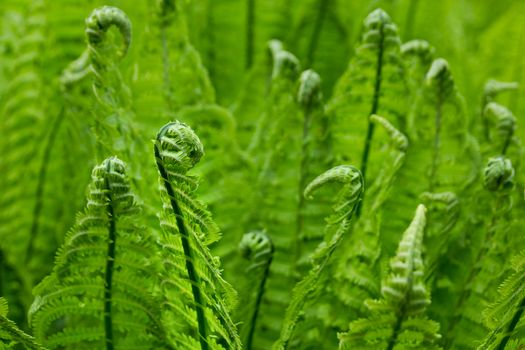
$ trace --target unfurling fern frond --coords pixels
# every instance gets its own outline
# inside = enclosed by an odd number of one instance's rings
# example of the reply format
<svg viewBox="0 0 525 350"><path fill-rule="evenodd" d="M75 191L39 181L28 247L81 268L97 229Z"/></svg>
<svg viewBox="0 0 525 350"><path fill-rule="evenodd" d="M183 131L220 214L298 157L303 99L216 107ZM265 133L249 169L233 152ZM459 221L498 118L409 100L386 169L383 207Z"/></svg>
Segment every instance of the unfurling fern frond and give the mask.
<svg viewBox="0 0 525 350"><path fill-rule="evenodd" d="M46 277L34 290L36 297L29 313L31 325L37 340L50 349L161 349L167 347L160 319L159 301L152 294L156 284L158 272L156 256L159 250L153 238L145 228L138 225L140 211L127 179L124 162L112 156L93 169L86 208L78 217L75 225L65 238L65 242L58 252L52 274Z"/></svg>
<svg viewBox="0 0 525 350"><path fill-rule="evenodd" d="M262 307L261 303L269 273L269 269L273 258L274 248L270 238L264 231L255 231L244 235L239 245L239 251L243 257L250 260L250 265L246 268L244 272L250 275L249 282L252 286L247 285L247 289L253 292L246 293L249 297L241 304L241 308L249 310L245 313L248 314L241 331L244 347L247 350L252 350L252 345L253 337L260 308ZM252 282L259 282L254 284Z"/></svg>
<svg viewBox="0 0 525 350"><path fill-rule="evenodd" d="M379 300L367 300L366 304L371 314L369 318L356 320L350 323L348 332L340 335L340 349L383 349L387 350L398 349L438 349L437 342L440 337L438 324L425 317L425 309L430 303L430 298L423 282L424 270L421 256L423 235L426 222L424 205L419 205L413 221L403 235L396 255L391 261L390 266L392 271L387 278L383 281L381 291L383 297Z"/></svg>
<svg viewBox="0 0 525 350"><path fill-rule="evenodd" d="M218 349L223 345L229 349L241 349L239 337L230 316L230 311L236 299L236 291L221 277L219 260L210 253L208 245L218 240L220 236L217 228L205 206L196 199L194 193L198 185L197 179L187 173L200 159L204 153L202 144L191 128L184 124L176 121L165 125L158 133L154 149L158 169L163 209L160 219L164 232L161 241L163 245L163 272L162 291L164 298L163 320L171 340L180 349Z"/></svg>
<svg viewBox="0 0 525 350"><path fill-rule="evenodd" d="M404 72L400 51L400 41L396 27L388 15L382 9L375 9L364 21L361 41L348 68L336 85L333 96L328 106L328 110L334 117L333 133L334 139L334 151L337 162L361 163L360 167L366 182L369 166L371 171L370 179L375 178L376 171L380 169L372 159L372 147L375 124L368 119L370 115L377 114L387 118L397 128L404 132L406 109L404 102L397 97L406 94L407 87L405 83Z"/></svg>
<svg viewBox="0 0 525 350"><path fill-rule="evenodd" d="M497 301L488 307L483 313L487 326L492 330L478 347L479 350L504 350L511 338L517 334L518 329L523 327L522 316L525 310L525 252L514 257L512 265L515 272L505 280L499 287L500 295Z"/></svg>
<svg viewBox="0 0 525 350"><path fill-rule="evenodd" d="M489 136L491 143L491 147L497 152L502 155L505 155L510 144L516 128L516 119L510 110L499 104L494 102L490 102L484 107L483 114L484 118L488 124L495 124L495 129L492 133L493 128L489 128Z"/></svg>
<svg viewBox="0 0 525 350"><path fill-rule="evenodd" d="M520 85L516 82L503 82L491 79L486 82L484 86L482 98L481 103L481 117L483 130L482 130L485 141L490 141L490 122L485 113L485 109L489 103L494 102L499 94L503 92L517 90Z"/></svg>
<svg viewBox="0 0 525 350"><path fill-rule="evenodd" d="M35 342L34 338L20 330L15 323L7 318L8 309L7 302L3 297L0 297L0 349L10 349L18 344L24 346L25 349L36 350L43 350L45 349Z"/></svg>
<svg viewBox="0 0 525 350"><path fill-rule="evenodd" d="M322 242L312 256L313 267L305 278L297 284L292 293L292 298L284 319L280 337L272 348L277 350L286 349L292 337L300 316L312 293L316 290L322 278L326 278L326 268L329 263L334 252L344 236L348 231L350 226L350 221L356 210L362 195L364 187L363 179L359 170L351 166L336 166L320 175L307 186L304 192L304 197L310 197L310 194L325 184L333 182L340 182L343 186L338 196L338 200L334 207L335 212L329 220L329 225L327 229L331 231L335 230L331 236L328 234L327 241Z"/></svg>
<svg viewBox="0 0 525 350"><path fill-rule="evenodd" d="M503 157L494 157L489 160L483 174L483 186L489 193L484 193L487 198L479 197L480 205L478 211L485 212L486 216L478 227L471 224L465 228L472 231L468 250L472 252L464 256L459 263L468 266L462 279L457 281L460 288L455 289L456 300L447 319L443 322L446 326L444 346L447 349L470 349L475 342L483 338L486 330L482 323L482 312L479 305L487 305L496 295L496 287L505 276L505 265L508 255L508 249L501 245L510 241L510 215L512 207L512 194L514 187L514 170L510 161Z"/></svg>

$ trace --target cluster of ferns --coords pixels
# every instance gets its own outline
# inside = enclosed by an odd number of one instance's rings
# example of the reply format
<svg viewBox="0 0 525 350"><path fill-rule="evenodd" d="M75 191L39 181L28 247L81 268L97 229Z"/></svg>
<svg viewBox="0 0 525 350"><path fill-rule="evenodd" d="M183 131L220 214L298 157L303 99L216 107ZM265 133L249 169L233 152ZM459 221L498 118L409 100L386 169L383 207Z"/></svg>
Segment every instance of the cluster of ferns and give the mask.
<svg viewBox="0 0 525 350"><path fill-rule="evenodd" d="M390 16L381 9L375 9L363 20L360 39L344 73L338 78L330 98L323 99L322 77L312 69L301 70L301 61L278 40L270 40L260 56L254 39L246 44L247 77L236 101L228 109L218 104L211 76L224 85L220 73L207 69L191 41L186 17L193 9L191 1L157 0L142 30L134 31L129 16L118 7L102 6L86 14L76 1L32 1L23 12L5 11L0 45L0 275L0 349L248 349L378 349L525 349L525 239L524 184L520 166L524 155L513 112L498 99L499 94L514 94L518 83L489 80L483 88L479 114L472 116L453 78L453 69L426 40L402 41ZM128 62L135 35L143 44L134 62ZM310 67L316 51L315 36L308 48L306 67ZM255 1L248 1L247 17L256 16ZM83 35L81 30L80 16L86 17Z"/></svg>

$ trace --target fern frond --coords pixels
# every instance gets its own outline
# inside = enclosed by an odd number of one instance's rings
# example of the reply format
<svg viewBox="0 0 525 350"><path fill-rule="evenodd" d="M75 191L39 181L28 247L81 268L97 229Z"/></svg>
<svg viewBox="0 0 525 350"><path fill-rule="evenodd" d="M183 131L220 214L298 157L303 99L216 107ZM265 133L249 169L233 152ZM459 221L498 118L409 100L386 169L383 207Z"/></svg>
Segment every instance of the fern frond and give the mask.
<svg viewBox="0 0 525 350"><path fill-rule="evenodd" d="M15 323L7 318L8 309L7 302L3 297L0 297L0 347L3 349L10 349L17 345L24 346L25 349L36 350L46 350L41 346L35 342L34 338L20 330Z"/></svg>
<svg viewBox="0 0 525 350"><path fill-rule="evenodd" d="M116 349L129 349L135 347L155 349L168 347L160 320L159 302L152 294L157 281L158 265L155 257L159 249L149 232L137 224L140 210L128 182L124 163L115 157L110 157L94 168L86 208L77 218L76 224L66 237L64 244L58 251L53 272L34 289L35 300L29 312L30 322L37 339L50 349L91 349L95 348Z"/></svg>
<svg viewBox="0 0 525 350"><path fill-rule="evenodd" d="M479 242L473 250L473 256L469 262L467 272L456 293L457 297L446 330L445 348L470 349L473 343L481 338L485 331L481 319L481 311L478 306L487 303L495 293L494 285L499 283L503 277L505 260L508 252L502 251L499 242L506 242L508 238L508 220L509 213L512 208L512 200L511 196L514 185L514 170L510 161L501 156L490 159L484 170L483 179L483 186L490 192L490 197L482 203L491 209L480 228L479 237L475 237Z"/></svg>
<svg viewBox="0 0 525 350"><path fill-rule="evenodd" d="M165 125L158 133L155 145L155 155L160 178L161 195L163 203L163 210L160 220L165 233L162 239L164 249L163 262L164 266L162 288L165 310L162 315L171 339L178 347L192 349L200 346L202 350L220 348L220 343L232 349L240 349L241 345L238 334L229 314L236 298L236 293L230 285L221 278L218 259L211 254L208 245L220 238L218 229L204 205L195 199L193 193L197 187L197 179L187 173L200 159L204 153L202 144L196 134L186 125L177 121ZM182 338L183 333L188 337Z"/></svg>
<svg viewBox="0 0 525 350"><path fill-rule="evenodd" d="M333 182L340 182L343 186L338 196L338 200L334 208L335 214L329 219L330 225L338 226L330 239L320 244L315 252L312 256L313 267L305 278L297 284L292 293L292 298L286 312L280 336L274 345L272 349L286 349L292 337L300 316L311 294L318 286L318 284L326 272L326 268L330 261L333 254L343 237L348 231L351 219L357 208L358 204L363 192L363 181L360 171L351 166L337 166L320 175L307 186L304 192L305 197L311 197L311 193L325 184Z"/></svg>
<svg viewBox="0 0 525 350"><path fill-rule="evenodd" d="M396 27L388 15L382 9L376 9L364 20L360 45L357 47L355 56L351 60L348 68L336 85L333 96L327 108L334 118L334 151L337 162L361 163L360 167L366 182L368 177L368 168L374 166L372 147L375 124L368 119L370 115L377 114L389 119L396 127L403 131L405 124L405 106L396 96L406 95L406 89L403 66L400 51L400 41ZM379 168L372 168L370 179L375 178L375 174Z"/></svg>
<svg viewBox="0 0 525 350"><path fill-rule="evenodd" d="M255 231L244 235L239 245L239 251L244 258L250 260L250 265L245 269L245 273L250 274L249 283L258 282L251 286L246 285L246 289L253 290L253 293L247 293L253 301L241 304L242 307L248 309L249 316L241 329L244 348L247 350L251 350L254 333L261 304L265 289L266 282L268 278L270 266L273 258L274 248L270 238L264 231Z"/></svg>
<svg viewBox="0 0 525 350"><path fill-rule="evenodd" d="M484 318L487 325L491 330L483 342L479 345L478 349L482 350L491 350L496 349L501 350L505 349L510 340L523 325L521 320L525 307L525 255L523 251L522 253L514 257L512 262L514 273L510 276L500 285L499 289L500 295L497 301L489 306L483 313Z"/></svg>
<svg viewBox="0 0 525 350"><path fill-rule="evenodd" d="M381 291L383 297L379 300L368 300L366 304L370 311L370 317L351 322L348 332L340 335L340 349L365 349L369 348L380 349L438 349L437 342L440 337L438 324L426 318L425 310L430 301L429 295L423 282L424 270L421 256L423 236L426 223L425 213L427 209L422 205L418 205L414 219L403 235L396 255L390 262L391 272L387 278L383 281Z"/></svg>

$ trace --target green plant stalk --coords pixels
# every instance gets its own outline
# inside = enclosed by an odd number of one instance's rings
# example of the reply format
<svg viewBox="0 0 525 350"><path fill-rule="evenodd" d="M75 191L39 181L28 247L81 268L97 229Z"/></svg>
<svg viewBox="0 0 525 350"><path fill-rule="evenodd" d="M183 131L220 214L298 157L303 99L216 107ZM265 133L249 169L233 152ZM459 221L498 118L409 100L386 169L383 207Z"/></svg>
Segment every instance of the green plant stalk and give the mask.
<svg viewBox="0 0 525 350"><path fill-rule="evenodd" d="M112 282L115 258L116 236L116 219L114 213L113 201L110 194L111 192L110 185L108 177L106 177L105 182L106 197L107 201L106 207L108 216L108 249L105 274L104 297L104 319L105 341L107 350L114 350L113 341L112 316ZM110 173L110 161L107 164L107 172Z"/></svg>
<svg viewBox="0 0 525 350"><path fill-rule="evenodd" d="M247 0L246 9L246 49L245 53L246 57L246 71L252 66L253 62L254 50L254 46L255 10L255 0Z"/></svg>
<svg viewBox="0 0 525 350"><path fill-rule="evenodd" d="M316 51L323 25L329 6L329 0L319 0L318 5L318 9L314 24L314 29L309 41L307 54L306 59L306 68L311 67L314 61L314 55Z"/></svg>
<svg viewBox="0 0 525 350"><path fill-rule="evenodd" d="M435 113L435 130L433 146L433 151L431 169L429 176L428 192L433 192L435 187L435 180L437 173L439 163L441 140L442 112L443 104L443 87L440 86L437 99Z"/></svg>
<svg viewBox="0 0 525 350"><path fill-rule="evenodd" d="M264 270L263 275L259 284L254 309L252 315L250 319L250 326L245 346L247 350L252 350L252 345L254 333L256 328L256 324L262 300L265 290L265 286L269 275L271 263L273 258L273 247L272 249L272 254L268 260Z"/></svg>
<svg viewBox="0 0 525 350"><path fill-rule="evenodd" d="M29 264L34 248L34 241L38 233L40 225L40 215L42 210L44 197L43 194L47 176L48 163L50 158L51 152L54 146L57 134L65 115L64 110L62 108L59 114L53 123L46 143L44 147L44 151L41 163L40 168L36 192L35 195L35 204L33 209L32 222L29 240L26 250L25 259L25 266Z"/></svg>
<svg viewBox="0 0 525 350"><path fill-rule="evenodd" d="M382 74L382 66L384 46L384 25L382 22L379 28L379 47L376 67L376 74L374 86L374 92L371 111L368 116L377 114L379 103ZM368 126L367 131L360 169L366 186L366 177L367 165L374 132L375 124L368 119ZM357 208L356 215L359 219L364 199L364 194L363 197Z"/></svg>
<svg viewBox="0 0 525 350"><path fill-rule="evenodd" d="M196 272L193 262L193 253L190 247L189 240L189 234L186 228L183 218L183 214L176 200L174 191L168 179L168 175L162 163L162 159L157 145L155 145L155 154L157 166L170 200L170 204L175 215L177 227L179 231L185 257L185 262L186 268L191 285L192 292L195 303L199 336L199 341L201 346L201 350L209 350L207 339L207 329L206 320L203 307L203 299L199 287L200 283L200 279Z"/></svg>

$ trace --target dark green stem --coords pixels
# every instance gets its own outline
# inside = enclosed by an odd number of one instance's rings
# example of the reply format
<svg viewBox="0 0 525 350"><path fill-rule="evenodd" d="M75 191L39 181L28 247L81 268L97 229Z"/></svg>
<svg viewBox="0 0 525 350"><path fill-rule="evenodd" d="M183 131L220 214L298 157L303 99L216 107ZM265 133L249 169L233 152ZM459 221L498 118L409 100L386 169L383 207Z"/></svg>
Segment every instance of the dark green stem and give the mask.
<svg viewBox="0 0 525 350"><path fill-rule="evenodd" d="M29 241L26 249L25 260L25 265L27 266L33 253L34 247L34 242L38 233L40 224L40 217L43 206L43 201L44 197L43 194L46 181L50 156L59 130L65 114L63 108L53 123L46 143L44 149L43 157L41 162L35 197L35 204L33 209L31 230L30 231Z"/></svg>
<svg viewBox="0 0 525 350"><path fill-rule="evenodd" d="M108 248L105 275L104 298L104 322L105 336L106 350L113 350L113 340L112 317L112 282L115 258L116 236L116 221L111 194L111 189L108 176L105 177L105 186L107 203L106 206L108 217ZM106 171L109 175L110 171L111 162L108 161Z"/></svg>
<svg viewBox="0 0 525 350"><path fill-rule="evenodd" d="M306 59L306 66L307 68L312 66L314 59L314 55L316 51L317 46L326 14L328 10L329 0L319 0L318 5L319 3L317 14L315 20L313 32L310 38Z"/></svg>
<svg viewBox="0 0 525 350"><path fill-rule="evenodd" d="M518 307L510 323L507 328L505 335L501 340L496 350L504 350L511 336L517 325L520 320L525 308L525 298L523 298L518 306Z"/></svg>
<svg viewBox="0 0 525 350"><path fill-rule="evenodd" d="M396 344L399 333L400 332L403 321L405 318L408 304L408 300L410 296L410 290L412 286L412 278L409 279L409 284L410 288L404 299L399 311L395 326L394 326L391 338L390 339L387 348L387 350L393 350Z"/></svg>
<svg viewBox="0 0 525 350"><path fill-rule="evenodd" d="M201 346L201 350L208 350L206 318L205 317L203 305L204 300L201 295L200 287L201 283L193 262L193 253L191 249L189 240L190 238L183 219L183 213L175 198L175 193L169 181L167 172L163 165L163 161L161 157L158 145L155 145L155 154L157 166L169 198L174 215L175 213L177 227L180 234L181 240L185 257L185 263L188 276L190 282L196 310L199 336L199 341Z"/></svg>
<svg viewBox="0 0 525 350"><path fill-rule="evenodd" d="M380 92L381 88L382 72L384 44L384 26L381 22L379 29L379 43L376 68L376 74L374 88L374 92L371 111L370 110L369 116L377 113L379 105ZM367 165L372 142L375 124L368 119L368 126L362 158L361 165L361 171L364 182L366 186L366 177ZM359 217L361 212L362 205L364 201L364 193L363 197L357 208L356 216Z"/></svg>
<svg viewBox="0 0 525 350"><path fill-rule="evenodd" d="M254 44L255 10L255 0L247 0L246 13L246 53L245 51L246 59L246 67L247 71L253 64L254 48Z"/></svg>
<svg viewBox="0 0 525 350"><path fill-rule="evenodd" d="M266 265L260 282L258 287L256 299L253 312L250 320L249 329L246 342L245 344L246 350L252 350L252 345L254 333L256 328L256 324L258 316L260 310L260 306L265 290L265 285L269 275L270 269L271 264L273 256L273 246L271 247L272 251Z"/></svg>

